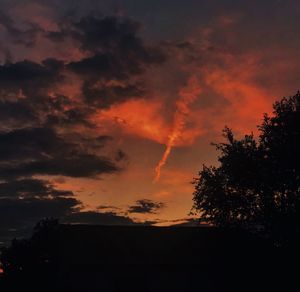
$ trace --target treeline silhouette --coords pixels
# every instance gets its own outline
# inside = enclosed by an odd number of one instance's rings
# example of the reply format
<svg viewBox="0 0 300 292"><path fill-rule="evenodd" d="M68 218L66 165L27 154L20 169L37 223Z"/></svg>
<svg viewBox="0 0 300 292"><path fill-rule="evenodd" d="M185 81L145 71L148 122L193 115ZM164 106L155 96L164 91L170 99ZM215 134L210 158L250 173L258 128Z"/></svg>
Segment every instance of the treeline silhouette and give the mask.
<svg viewBox="0 0 300 292"><path fill-rule="evenodd" d="M0 277L0 287L1 291L115 291L176 291L275 291L296 291L299 285L297 265L299 261L300 174L300 92L294 96L275 102L273 116L265 115L262 123L259 127L260 134L257 141L252 134L237 140L229 128L224 128L225 143L215 144L220 153L219 158L219 166L204 167L195 181L194 208L201 220L212 223L214 227L93 226L60 224L57 219L46 219L38 222L30 239L13 240L9 246L2 249L0 259L4 273Z"/></svg>

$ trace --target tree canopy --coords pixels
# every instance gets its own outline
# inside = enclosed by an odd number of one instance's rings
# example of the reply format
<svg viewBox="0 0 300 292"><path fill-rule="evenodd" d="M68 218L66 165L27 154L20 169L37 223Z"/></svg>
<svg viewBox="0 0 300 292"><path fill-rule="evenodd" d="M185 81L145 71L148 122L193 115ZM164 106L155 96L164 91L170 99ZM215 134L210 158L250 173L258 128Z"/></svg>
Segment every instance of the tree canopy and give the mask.
<svg viewBox="0 0 300 292"><path fill-rule="evenodd" d="M300 92L290 98L284 98L273 105L273 115L265 114L262 123L258 126L259 134L257 138L252 134L239 139L235 137L232 130L226 127L223 132L225 143L214 144L220 153L218 157L219 166L204 166L195 180L195 190L193 196L194 203L193 208L199 215L202 220L223 227L237 227L259 232L274 239L278 242L283 243L299 237L300 200Z"/></svg>

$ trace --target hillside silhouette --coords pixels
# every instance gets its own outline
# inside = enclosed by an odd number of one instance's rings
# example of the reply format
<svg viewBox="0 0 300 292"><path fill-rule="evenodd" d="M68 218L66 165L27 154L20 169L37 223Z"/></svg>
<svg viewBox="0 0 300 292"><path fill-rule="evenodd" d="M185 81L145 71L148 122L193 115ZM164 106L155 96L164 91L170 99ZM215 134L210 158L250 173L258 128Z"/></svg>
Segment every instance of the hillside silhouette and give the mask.
<svg viewBox="0 0 300 292"><path fill-rule="evenodd" d="M12 291L52 291L56 289L63 291L211 291L267 291L274 287L281 287L285 289L294 282L293 275L286 264L290 262L291 251L276 248L269 242L245 233L207 227L157 227L135 226L104 226L68 225L50 224L42 224L29 240L14 241L10 248L3 251L1 260L4 264L5 273L0 282L3 288Z"/></svg>

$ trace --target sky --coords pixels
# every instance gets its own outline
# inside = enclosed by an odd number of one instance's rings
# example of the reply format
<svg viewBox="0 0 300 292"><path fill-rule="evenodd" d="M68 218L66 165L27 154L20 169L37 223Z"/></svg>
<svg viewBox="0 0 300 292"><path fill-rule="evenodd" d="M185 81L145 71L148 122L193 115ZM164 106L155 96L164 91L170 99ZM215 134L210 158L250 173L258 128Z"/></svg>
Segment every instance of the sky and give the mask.
<svg viewBox="0 0 300 292"><path fill-rule="evenodd" d="M80 1L0 0L0 241L25 231L41 218L54 217L69 223L170 225L194 220L189 214L192 206L193 188L192 182L204 164L217 165L217 153L210 143L222 141L222 129L226 126L232 128L237 137L252 133L258 134L257 127L265 113L272 114L272 103L282 97L295 94L299 89L300 9L299 1L167 0Z"/></svg>

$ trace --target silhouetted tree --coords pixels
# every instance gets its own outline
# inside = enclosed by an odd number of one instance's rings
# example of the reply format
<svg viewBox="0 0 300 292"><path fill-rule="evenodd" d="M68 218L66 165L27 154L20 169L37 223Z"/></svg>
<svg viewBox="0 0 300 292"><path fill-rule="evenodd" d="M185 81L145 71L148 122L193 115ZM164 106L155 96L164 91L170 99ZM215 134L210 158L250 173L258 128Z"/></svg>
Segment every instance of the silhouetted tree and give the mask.
<svg viewBox="0 0 300 292"><path fill-rule="evenodd" d="M219 152L219 166L204 166L195 180L194 202L193 209L200 214L201 219L219 226L244 228L259 232L273 239L280 244L290 242L299 237L300 201L300 92L294 96L285 98L273 105L274 110L272 116L265 114L262 124L258 126L260 134L257 140L250 134L241 139L236 139L231 129L227 128L223 131L226 143L214 144Z"/></svg>
<svg viewBox="0 0 300 292"><path fill-rule="evenodd" d="M0 256L0 260L4 273L4 280L8 281L11 291L14 291L24 287L32 289L40 289L40 291L48 291L54 283L55 275L57 268L58 247L57 240L58 238L57 233L59 225L57 219L44 219L37 223L32 236L30 239L13 239L10 246L2 248Z"/></svg>

